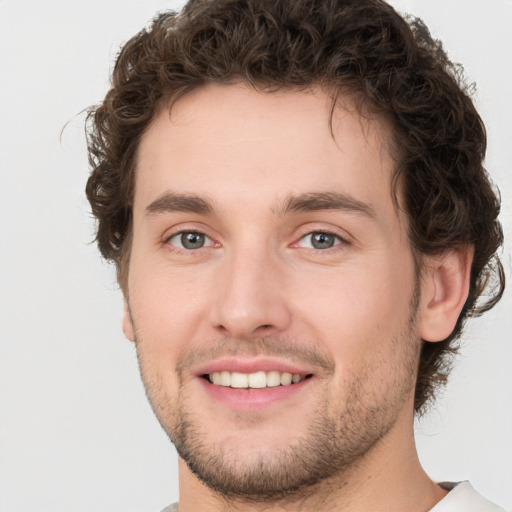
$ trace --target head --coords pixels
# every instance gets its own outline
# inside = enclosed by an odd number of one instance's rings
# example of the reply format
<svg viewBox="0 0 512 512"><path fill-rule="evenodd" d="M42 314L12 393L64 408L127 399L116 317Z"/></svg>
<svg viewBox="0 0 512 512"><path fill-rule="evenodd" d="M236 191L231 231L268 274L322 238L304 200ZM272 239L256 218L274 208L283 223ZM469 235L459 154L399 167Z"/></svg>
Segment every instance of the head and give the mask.
<svg viewBox="0 0 512 512"><path fill-rule="evenodd" d="M432 39L420 19L403 20L390 6L380 0L284 1L240 0L191 0L180 14L163 13L125 45L117 59L112 78L112 87L102 104L90 112L88 128L89 152L92 172L87 185L87 194L98 223L97 241L102 255L116 264L119 282L129 306L132 244L137 231L134 212L141 161L151 153L155 129L167 119L171 125L187 122L188 107L199 104L205 113L204 122L218 123L222 132L222 116L209 106L208 98L241 109L249 118L260 108L274 109L291 118L295 115L300 97L314 121L315 108L320 109L335 144L357 117L364 141L384 154L389 176L383 182L399 222L396 230L403 229L414 272L409 289L408 309L401 312L404 320L393 339L413 336L416 313L421 301L422 278L432 264L452 252L464 253L470 265L468 287L452 329L440 335L427 336L403 358L414 366L414 411L421 412L447 378L450 360L466 319L490 308L498 301L504 288L502 267L495 255L503 239L498 220L499 202L483 165L486 146L485 129L471 99L460 70L449 61L439 42ZM314 358L319 372L332 369L331 355L304 342L299 359ZM269 349L271 334L258 336L259 354ZM288 336L282 335L283 347L296 350ZM188 354L177 369L194 363ZM168 133L183 142L183 134ZM244 100L254 108L244 111ZM228 335L223 342L232 351Z"/></svg>

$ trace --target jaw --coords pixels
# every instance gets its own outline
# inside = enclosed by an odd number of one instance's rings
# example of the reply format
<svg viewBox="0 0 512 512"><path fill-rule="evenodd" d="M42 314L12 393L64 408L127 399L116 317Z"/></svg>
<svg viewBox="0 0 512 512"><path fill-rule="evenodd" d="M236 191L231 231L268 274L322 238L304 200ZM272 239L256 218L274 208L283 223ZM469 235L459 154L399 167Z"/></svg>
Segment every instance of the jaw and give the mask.
<svg viewBox="0 0 512 512"><path fill-rule="evenodd" d="M382 389L367 380L372 374L358 371L359 379L350 374L315 375L296 384L281 387L284 391L283 397L271 398L272 389L237 389L213 384L201 374L192 373L182 374L171 382L155 375L143 377L155 411L186 465L182 473L185 488L181 490L182 497L189 486L200 488L203 498L209 495L216 504L203 509L225 511L226 499L235 503L293 504L278 510L318 510L313 499L317 492L326 497L330 492L336 500L370 475L376 482L382 480L392 487L391 476L398 478L402 466L407 467L412 475L417 467L406 460L414 452L413 427L413 377L396 368L396 377L391 388ZM297 506L304 501L304 509Z"/></svg>
<svg viewBox="0 0 512 512"><path fill-rule="evenodd" d="M190 462L188 454L184 454L187 461L180 455L180 503L185 511L185 505L193 497L202 497L190 510L199 510L197 503L204 505L203 510L225 512L229 510L294 512L348 510L395 510L404 512L403 503L415 503L409 496L414 492L417 503L428 503L428 510L444 496L433 497L432 490L438 490L421 468L416 454L412 429L412 415L406 405L397 419L382 436L376 436L360 453L347 451L338 458L338 465L326 459L322 462L310 460L309 456L313 453L325 455L334 448L328 443L314 447L305 439L294 439L293 426L306 425L308 418L304 417L282 426L290 433L290 442L286 454L282 448L282 438L271 438L272 426L256 415L239 414L238 420L245 425L245 429L239 429L235 435L208 446L208 461L222 480L238 483L243 482L245 476L261 482L266 480L276 482L274 488L257 488L246 486L245 491L241 489L216 487L211 474L199 471L195 461ZM313 472L300 472L303 468L312 468ZM389 493L390 488L399 489L399 493ZM226 468L231 472L231 480L227 478ZM427 501L426 491L432 494ZM319 435L326 439L325 431ZM420 495L419 490L421 485L424 489ZM281 464L275 464L279 457ZM274 424L278 431L281 426ZM321 471L328 467L329 472ZM363 484L365 491L361 492Z"/></svg>

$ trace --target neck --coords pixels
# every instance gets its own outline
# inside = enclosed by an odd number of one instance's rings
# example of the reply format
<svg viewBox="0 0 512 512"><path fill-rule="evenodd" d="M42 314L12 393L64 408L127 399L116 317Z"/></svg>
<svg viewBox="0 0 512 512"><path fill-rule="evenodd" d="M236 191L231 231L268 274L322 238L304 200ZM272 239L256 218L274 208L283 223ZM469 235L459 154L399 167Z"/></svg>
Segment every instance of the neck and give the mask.
<svg viewBox="0 0 512 512"><path fill-rule="evenodd" d="M418 458L413 435L413 418L411 413L407 418L399 418L391 430L362 457L354 464L341 473L322 483L275 501L240 501L227 500L204 485L189 469L184 461L180 459L180 499L179 512L298 512L314 510L318 512L365 512L369 510L377 512L427 512L446 495L446 491L431 481L422 468Z"/></svg>

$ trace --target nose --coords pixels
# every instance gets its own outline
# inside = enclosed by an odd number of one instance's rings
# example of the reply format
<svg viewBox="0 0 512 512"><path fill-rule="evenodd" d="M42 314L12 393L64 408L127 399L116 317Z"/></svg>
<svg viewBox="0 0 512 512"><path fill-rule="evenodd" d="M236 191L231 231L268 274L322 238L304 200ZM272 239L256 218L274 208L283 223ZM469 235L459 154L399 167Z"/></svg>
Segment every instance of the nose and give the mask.
<svg viewBox="0 0 512 512"><path fill-rule="evenodd" d="M264 251L247 250L233 254L222 263L222 268L217 275L216 284L218 292L216 295L218 299L213 306L212 313L212 322L214 327L230 337L247 339L281 333L289 327L292 315L290 310L290 306L283 282L283 272L278 262Z"/></svg>

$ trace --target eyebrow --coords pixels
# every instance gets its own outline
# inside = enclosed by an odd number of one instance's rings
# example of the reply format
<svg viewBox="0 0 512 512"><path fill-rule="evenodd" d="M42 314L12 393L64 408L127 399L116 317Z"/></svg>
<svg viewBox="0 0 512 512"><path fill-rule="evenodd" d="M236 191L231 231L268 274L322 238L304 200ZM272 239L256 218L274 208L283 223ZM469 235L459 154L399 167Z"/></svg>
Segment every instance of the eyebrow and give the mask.
<svg viewBox="0 0 512 512"><path fill-rule="evenodd" d="M371 218L376 218L376 212L372 205L359 200L353 197L348 194L336 192L315 192L289 196L284 202L282 206L278 209L276 213L281 216L291 212L306 212L324 210L339 210L359 214Z"/></svg>
<svg viewBox="0 0 512 512"><path fill-rule="evenodd" d="M147 216L155 213L182 212L195 213L205 215L209 215L213 213L213 209L210 203L200 197L190 194L182 194L170 192L167 192L148 205L145 210Z"/></svg>
<svg viewBox="0 0 512 512"><path fill-rule="evenodd" d="M286 198L280 207L271 210L280 217L290 213L295 213L325 210L339 210L363 215L370 218L375 218L376 214L374 209L371 205L354 198L347 194L336 192L313 192L293 195ZM214 209L208 201L196 195L166 192L147 206L145 211L147 215L174 212L185 212L203 215L210 215L214 214Z"/></svg>

